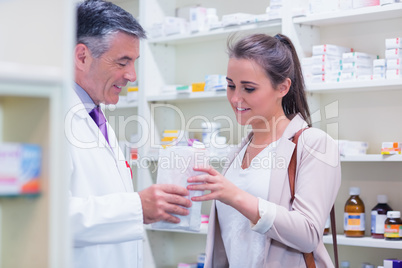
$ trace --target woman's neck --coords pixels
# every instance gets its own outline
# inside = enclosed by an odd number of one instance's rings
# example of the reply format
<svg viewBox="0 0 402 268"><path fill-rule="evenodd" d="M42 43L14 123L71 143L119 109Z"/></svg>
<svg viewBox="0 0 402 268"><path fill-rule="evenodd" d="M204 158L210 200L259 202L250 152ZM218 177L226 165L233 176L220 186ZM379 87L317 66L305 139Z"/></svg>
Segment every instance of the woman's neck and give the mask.
<svg viewBox="0 0 402 268"><path fill-rule="evenodd" d="M277 116L272 117L268 122L268 124L264 122L262 127L254 125L252 127L254 135L251 143L254 145L266 146L273 142L278 140L283 134L290 121L284 114L283 115Z"/></svg>

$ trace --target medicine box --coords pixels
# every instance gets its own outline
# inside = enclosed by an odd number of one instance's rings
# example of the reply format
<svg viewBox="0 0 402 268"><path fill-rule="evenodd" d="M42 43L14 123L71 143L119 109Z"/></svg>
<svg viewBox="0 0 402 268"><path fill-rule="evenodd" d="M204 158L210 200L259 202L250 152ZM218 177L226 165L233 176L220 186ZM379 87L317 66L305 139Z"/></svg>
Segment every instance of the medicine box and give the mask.
<svg viewBox="0 0 402 268"><path fill-rule="evenodd" d="M313 64L325 64L340 65L342 57L338 55L334 56L335 55L331 55L321 54L323 55L319 55L313 56L311 57L312 63Z"/></svg>
<svg viewBox="0 0 402 268"><path fill-rule="evenodd" d="M393 49L386 49L385 52L385 57L387 60L390 59L402 58L402 53L401 49L397 48Z"/></svg>
<svg viewBox="0 0 402 268"><path fill-rule="evenodd" d="M387 70L392 70L399 69L400 71L401 67L402 59L398 59L400 58L396 59L389 59L387 62Z"/></svg>
<svg viewBox="0 0 402 268"><path fill-rule="evenodd" d="M375 55L359 52L349 52L347 53L343 53L342 56L342 63L349 63L354 62L363 65L363 64L368 65L372 65L374 59L377 59L377 56Z"/></svg>
<svg viewBox="0 0 402 268"><path fill-rule="evenodd" d="M387 69L386 74L386 78L389 79L401 79L402 77L401 72L402 71L398 69L390 70Z"/></svg>
<svg viewBox="0 0 402 268"><path fill-rule="evenodd" d="M402 48L402 38L400 37L396 37L398 38L394 38L386 39L385 42L385 48L388 49L398 48Z"/></svg>
<svg viewBox="0 0 402 268"><path fill-rule="evenodd" d="M345 47L329 44L325 44L323 45L317 45L313 46L312 51L313 56L317 55L321 55L326 54L324 55L342 56L343 53L352 52L354 51L352 50L354 49Z"/></svg>
<svg viewBox="0 0 402 268"><path fill-rule="evenodd" d="M401 151L402 143L396 142L384 142L382 143L381 154L401 154Z"/></svg>
<svg viewBox="0 0 402 268"><path fill-rule="evenodd" d="M190 10L189 20L190 26L190 31L193 32L199 32L208 30L207 19L207 8L203 7L191 7Z"/></svg>
<svg viewBox="0 0 402 268"><path fill-rule="evenodd" d="M312 75L311 80L312 83L321 83L323 82L328 83L334 83L339 82L339 74L323 74L319 75Z"/></svg>
<svg viewBox="0 0 402 268"><path fill-rule="evenodd" d="M39 192L39 176L41 172L41 159L42 154L40 146L32 144L8 143L2 143L0 146L0 195L7 195L30 194L35 194Z"/></svg>
<svg viewBox="0 0 402 268"><path fill-rule="evenodd" d="M341 67L341 71L344 72L354 72L358 74L372 74L372 65L360 64L353 62L349 63L343 63Z"/></svg>
<svg viewBox="0 0 402 268"><path fill-rule="evenodd" d="M359 8L371 6L375 6L380 5L380 0L353 0L353 8Z"/></svg>
<svg viewBox="0 0 402 268"><path fill-rule="evenodd" d="M381 66L386 67L386 60L384 59L377 59L373 60L373 67L376 67Z"/></svg>
<svg viewBox="0 0 402 268"><path fill-rule="evenodd" d="M397 3L401 2L401 0L380 0L380 5L385 5L390 4Z"/></svg>
<svg viewBox="0 0 402 268"><path fill-rule="evenodd" d="M402 268L402 260L397 260L387 259L383 261L383 264L384 268Z"/></svg>

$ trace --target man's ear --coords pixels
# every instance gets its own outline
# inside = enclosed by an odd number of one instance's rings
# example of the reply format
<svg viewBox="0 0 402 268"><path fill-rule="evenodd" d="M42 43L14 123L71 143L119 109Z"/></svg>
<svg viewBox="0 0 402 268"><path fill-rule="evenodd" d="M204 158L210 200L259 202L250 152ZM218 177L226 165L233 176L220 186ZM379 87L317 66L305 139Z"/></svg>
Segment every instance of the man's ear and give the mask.
<svg viewBox="0 0 402 268"><path fill-rule="evenodd" d="M280 93L281 97L284 97L289 91L291 84L291 82L290 78L286 78L285 81L280 84L279 85L278 89Z"/></svg>
<svg viewBox="0 0 402 268"><path fill-rule="evenodd" d="M83 44L77 44L75 48L75 65L76 69L83 71L84 71L88 68L90 64L91 58L90 52L87 46Z"/></svg>

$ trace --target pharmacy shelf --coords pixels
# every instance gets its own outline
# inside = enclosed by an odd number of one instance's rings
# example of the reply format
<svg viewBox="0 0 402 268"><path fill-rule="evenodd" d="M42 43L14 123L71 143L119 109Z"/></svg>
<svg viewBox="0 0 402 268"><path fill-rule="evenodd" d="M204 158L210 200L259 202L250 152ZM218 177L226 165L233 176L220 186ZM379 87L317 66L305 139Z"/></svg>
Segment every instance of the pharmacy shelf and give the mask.
<svg viewBox="0 0 402 268"><path fill-rule="evenodd" d="M107 109L111 111L113 111L116 109L131 109L138 108L138 101L133 101L129 102L124 98L120 97L120 98L117 104L116 105L110 104L108 105ZM101 106L103 109L105 105L101 104Z"/></svg>
<svg viewBox="0 0 402 268"><path fill-rule="evenodd" d="M389 19L398 18L402 17L402 3L396 3L380 6L376 6L360 8L346 10L342 10L334 12L326 13L312 14L305 17L299 17L293 19L293 23L299 24L319 26L334 25L356 23L368 21L383 20Z"/></svg>
<svg viewBox="0 0 402 268"><path fill-rule="evenodd" d="M145 229L149 231L167 232L181 233L194 234L206 235L208 231L208 224L201 224L200 231L201 232L196 232L183 230L177 229L155 229L150 226L152 225L145 225Z"/></svg>
<svg viewBox="0 0 402 268"><path fill-rule="evenodd" d="M311 83L306 85L307 92L314 93L333 93L352 92L356 92L381 91L388 90L386 91L397 90L402 90L402 79L383 79L385 80L363 81L352 81L348 82L328 83Z"/></svg>
<svg viewBox="0 0 402 268"><path fill-rule="evenodd" d="M382 239L376 239L369 237L346 237L346 236L342 234L338 234L337 237L337 244L340 245L352 246L365 247L379 248L394 249L402 249L402 241L393 241ZM332 237L332 235L327 235L323 237L323 242L326 244L333 244Z"/></svg>
<svg viewBox="0 0 402 268"><path fill-rule="evenodd" d="M345 156L341 156L341 162L402 162L402 155L391 155L371 154L367 154L365 155L359 155Z"/></svg>
<svg viewBox="0 0 402 268"><path fill-rule="evenodd" d="M150 102L163 102L167 101L172 102L184 102L195 101L210 100L208 101L215 100L225 100L226 98L226 91L221 91L217 92L213 91L204 91L206 92L202 92L180 93L169 93L151 96L148 96L147 99Z"/></svg>
<svg viewBox="0 0 402 268"><path fill-rule="evenodd" d="M50 66L44 66L28 65L10 62L0 62L0 81L3 83L12 83L25 84L29 83L42 84L60 84L62 81L62 73L61 69L56 67Z"/></svg>
<svg viewBox="0 0 402 268"><path fill-rule="evenodd" d="M241 25L219 28L204 32L200 32L188 34L180 34L163 37L154 38L149 40L150 43L161 44L167 44L174 45L183 44L194 43L202 41L208 41L221 39L226 37L233 33L240 32L254 32L252 31L265 32L275 34L281 32L281 19L277 19L264 22L253 23Z"/></svg>
<svg viewBox="0 0 402 268"><path fill-rule="evenodd" d="M54 87L48 86L51 84L46 83L42 83L38 81L32 82L32 80L28 87L25 82L16 81L12 82L8 81L1 81L2 79L0 76L0 97L21 97L44 98L50 98L54 92Z"/></svg>

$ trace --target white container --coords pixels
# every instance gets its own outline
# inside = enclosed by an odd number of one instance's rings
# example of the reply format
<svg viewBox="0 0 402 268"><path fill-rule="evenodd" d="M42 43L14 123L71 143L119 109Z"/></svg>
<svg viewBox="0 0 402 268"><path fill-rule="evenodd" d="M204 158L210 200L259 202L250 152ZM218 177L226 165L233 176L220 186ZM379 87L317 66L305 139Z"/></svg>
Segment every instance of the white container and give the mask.
<svg viewBox="0 0 402 268"><path fill-rule="evenodd" d="M384 59L376 59L374 60L373 61L373 67L384 66L386 66L386 60Z"/></svg>
<svg viewBox="0 0 402 268"><path fill-rule="evenodd" d="M343 55L335 55L337 56L332 55L320 54L311 57L312 59L312 64L324 64L339 65L341 64L342 56Z"/></svg>
<svg viewBox="0 0 402 268"><path fill-rule="evenodd" d="M380 0L380 5L383 5L390 4L402 2L399 0Z"/></svg>
<svg viewBox="0 0 402 268"><path fill-rule="evenodd" d="M343 63L341 67L341 71L344 72L354 72L358 74L372 74L372 70L373 70L372 64L366 65L368 64L358 64L354 62L350 63Z"/></svg>
<svg viewBox="0 0 402 268"><path fill-rule="evenodd" d="M209 147L212 139L216 139L217 136L219 136L220 128L221 128L221 124L216 122L204 122L201 124L202 130L202 140L204 144L208 147Z"/></svg>
<svg viewBox="0 0 402 268"><path fill-rule="evenodd" d="M353 0L353 8L360 8L364 7L375 6L380 5L380 0Z"/></svg>
<svg viewBox="0 0 402 268"><path fill-rule="evenodd" d="M318 55L323 55L342 56L343 53L352 52L352 48L349 48L335 45L329 44L325 44L321 45L317 45L313 46L312 50L313 56Z"/></svg>
<svg viewBox="0 0 402 268"><path fill-rule="evenodd" d="M357 63L363 65L372 65L373 61L373 60L377 59L377 56L376 55L360 52L349 52L347 53L343 53L342 56L342 63L353 63L351 62Z"/></svg>
<svg viewBox="0 0 402 268"><path fill-rule="evenodd" d="M385 41L385 45L386 49L401 48L402 48L402 38L400 37L396 37L398 38L394 38L386 39Z"/></svg>
<svg viewBox="0 0 402 268"><path fill-rule="evenodd" d="M331 73L331 72L334 73L338 72L341 70L341 66L340 64L336 65L327 64L319 65L314 64L311 68L311 71L313 75Z"/></svg>
<svg viewBox="0 0 402 268"><path fill-rule="evenodd" d="M402 59L400 58L396 59L389 59L387 62L387 70L394 70L398 69L401 70Z"/></svg>
<svg viewBox="0 0 402 268"><path fill-rule="evenodd" d="M387 70L386 73L386 79L400 79L402 78L401 71L402 70L396 69L394 70Z"/></svg>
<svg viewBox="0 0 402 268"><path fill-rule="evenodd" d="M193 32L199 32L206 31L208 30L207 21L207 8L201 7L191 7L190 10L189 23L190 21L190 31Z"/></svg>
<svg viewBox="0 0 402 268"><path fill-rule="evenodd" d="M386 49L385 52L385 57L387 60L390 59L402 58L402 53L401 49L397 48L393 49Z"/></svg>

